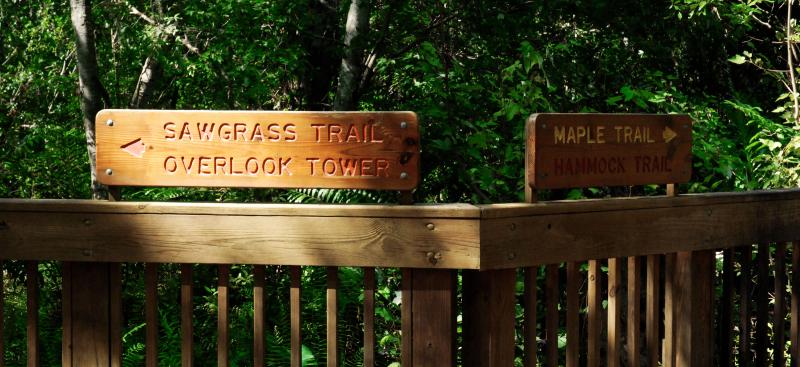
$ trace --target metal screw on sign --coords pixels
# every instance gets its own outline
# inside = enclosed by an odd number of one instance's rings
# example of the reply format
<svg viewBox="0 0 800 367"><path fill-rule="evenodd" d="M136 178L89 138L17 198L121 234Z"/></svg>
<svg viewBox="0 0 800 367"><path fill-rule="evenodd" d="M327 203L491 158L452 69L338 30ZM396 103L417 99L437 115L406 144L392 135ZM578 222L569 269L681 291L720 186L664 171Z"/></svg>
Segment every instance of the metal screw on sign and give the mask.
<svg viewBox="0 0 800 367"><path fill-rule="evenodd" d="M432 223L428 223L426 226L426 228L430 230L434 230L435 229L435 225Z"/></svg>
<svg viewBox="0 0 800 367"><path fill-rule="evenodd" d="M403 179L407 179L408 177L408 173L404 172L401 172L400 174L400 178Z"/></svg>
<svg viewBox="0 0 800 367"><path fill-rule="evenodd" d="M113 120L110 119L106 121L106 125L109 126L113 126L114 123Z"/></svg>
<svg viewBox="0 0 800 367"><path fill-rule="evenodd" d="M408 123L404 121L400 122L400 128L402 129L406 129L408 127Z"/></svg>
<svg viewBox="0 0 800 367"><path fill-rule="evenodd" d="M106 169L105 173L108 175L112 175L113 174L113 170L109 168L110 169Z"/></svg>

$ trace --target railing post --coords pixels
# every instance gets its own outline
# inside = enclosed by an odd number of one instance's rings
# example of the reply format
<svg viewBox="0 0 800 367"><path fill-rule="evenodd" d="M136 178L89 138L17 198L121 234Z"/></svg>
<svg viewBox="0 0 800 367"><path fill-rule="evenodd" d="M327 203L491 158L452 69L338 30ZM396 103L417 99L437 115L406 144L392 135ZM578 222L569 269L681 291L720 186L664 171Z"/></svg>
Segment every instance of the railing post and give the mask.
<svg viewBox="0 0 800 367"><path fill-rule="evenodd" d="M456 272L452 270L428 269L405 269L403 273L403 288L402 293L403 305L402 320L403 328L402 332L403 343L402 356L403 366L454 366L456 361L455 355L456 349L455 343L456 329L455 320Z"/></svg>
<svg viewBox="0 0 800 367"><path fill-rule="evenodd" d="M713 359L713 288L714 252L710 250L689 252L681 252L677 254L674 276L675 286L674 300L675 334L675 362L677 366L692 367L711 366Z"/></svg>
<svg viewBox="0 0 800 367"><path fill-rule="evenodd" d="M111 301L112 295L111 279L119 279L111 276L112 266L108 263L64 262L63 267L64 275L64 325L63 356L69 358L61 362L65 366L111 366L118 365L118 356L112 354L113 339L119 338L119 335L111 335L112 331L119 328L112 328L112 305Z"/></svg>
<svg viewBox="0 0 800 367"><path fill-rule="evenodd" d="M515 311L516 269L504 269L488 271L467 270L463 271L463 292L464 314L463 318L464 352L463 360L464 366L489 366L514 366L515 325Z"/></svg>

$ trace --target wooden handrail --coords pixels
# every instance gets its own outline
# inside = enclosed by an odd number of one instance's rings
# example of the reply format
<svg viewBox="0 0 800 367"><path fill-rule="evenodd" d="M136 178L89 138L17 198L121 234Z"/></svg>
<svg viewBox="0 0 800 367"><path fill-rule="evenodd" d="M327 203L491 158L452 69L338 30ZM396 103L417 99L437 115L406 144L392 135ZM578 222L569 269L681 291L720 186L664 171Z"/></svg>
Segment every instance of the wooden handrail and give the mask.
<svg viewBox="0 0 800 367"><path fill-rule="evenodd" d="M0 199L0 241L5 244L0 251L0 259L107 262L178 262L182 263L394 267L489 270L616 257L626 257L732 247L747 244L800 239L800 189L738 193L695 194L676 197L656 197L473 206L464 204L423 205L310 205L127 202L104 202L77 200L34 200Z"/></svg>

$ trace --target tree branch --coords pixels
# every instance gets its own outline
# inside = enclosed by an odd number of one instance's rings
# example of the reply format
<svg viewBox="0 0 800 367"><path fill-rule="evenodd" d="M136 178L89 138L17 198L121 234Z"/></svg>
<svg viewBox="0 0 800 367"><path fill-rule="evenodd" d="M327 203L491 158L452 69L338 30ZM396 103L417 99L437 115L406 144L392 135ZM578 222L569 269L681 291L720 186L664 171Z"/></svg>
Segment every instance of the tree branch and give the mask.
<svg viewBox="0 0 800 367"><path fill-rule="evenodd" d="M185 33L181 34L175 29L171 29L156 21L140 11L132 5L126 2L125 3L119 2L128 7L130 14L135 15L149 24L157 28L162 34L166 34L176 38L191 52L199 55L199 49L192 44Z"/></svg>

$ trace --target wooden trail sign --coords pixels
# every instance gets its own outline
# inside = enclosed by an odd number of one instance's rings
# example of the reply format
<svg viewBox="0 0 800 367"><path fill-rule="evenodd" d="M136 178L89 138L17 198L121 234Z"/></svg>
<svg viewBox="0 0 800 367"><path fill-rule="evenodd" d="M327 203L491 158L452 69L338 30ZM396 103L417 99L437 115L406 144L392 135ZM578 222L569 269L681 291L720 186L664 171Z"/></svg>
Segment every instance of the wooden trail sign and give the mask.
<svg viewBox="0 0 800 367"><path fill-rule="evenodd" d="M691 153L692 123L688 115L602 114L535 114L530 117L526 126L526 177L528 185L534 188L558 188L676 183L688 182L691 176Z"/></svg>
<svg viewBox="0 0 800 367"><path fill-rule="evenodd" d="M326 112L103 110L96 117L97 177L102 184L117 186L174 186L373 189L408 190L416 186L419 179L419 132L416 114L412 112Z"/></svg>

